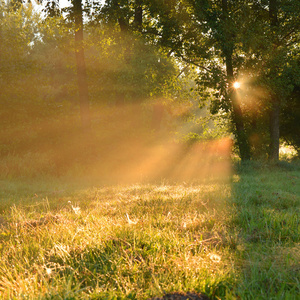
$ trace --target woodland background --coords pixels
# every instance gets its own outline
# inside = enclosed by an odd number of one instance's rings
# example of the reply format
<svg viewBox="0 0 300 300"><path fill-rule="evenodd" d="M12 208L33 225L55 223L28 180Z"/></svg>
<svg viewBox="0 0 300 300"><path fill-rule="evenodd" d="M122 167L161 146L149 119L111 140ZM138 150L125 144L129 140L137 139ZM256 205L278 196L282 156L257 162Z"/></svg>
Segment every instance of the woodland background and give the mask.
<svg viewBox="0 0 300 300"><path fill-rule="evenodd" d="M292 145L299 156L300 142L300 110L299 1L283 0L258 1L152 0L68 1L69 6L61 7L59 1L1 1L0 14L0 99L1 111L0 154L2 161L2 173L19 173L27 167L25 161L35 164L36 175L40 172L59 174L64 172L74 165L102 165L105 170L113 169L113 165L150 155L147 150L160 146L167 152L179 146L186 153L195 143L230 137L234 144L233 152L243 161L254 160L279 160L279 144ZM241 85L239 89L232 88L235 81L239 81ZM20 168L19 161L26 165Z"/></svg>

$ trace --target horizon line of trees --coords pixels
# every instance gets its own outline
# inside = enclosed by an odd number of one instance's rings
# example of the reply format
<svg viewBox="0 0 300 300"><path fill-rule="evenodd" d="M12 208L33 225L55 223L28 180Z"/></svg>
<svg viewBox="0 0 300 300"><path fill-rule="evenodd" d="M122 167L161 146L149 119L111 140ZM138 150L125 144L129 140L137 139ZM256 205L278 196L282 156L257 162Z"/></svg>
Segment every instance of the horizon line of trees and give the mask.
<svg viewBox="0 0 300 300"><path fill-rule="evenodd" d="M3 136L7 136L0 152L5 153L10 150L9 134L18 123L19 132L22 122L32 123L32 129L37 123L33 120L43 120L48 117L50 123L59 115L64 115L66 120L78 117L78 111L73 107L79 107L84 134L88 135L95 125L96 107L109 103L118 107L128 103L156 102L152 109L157 112L154 121L160 123L163 110L167 107L174 111L182 107L209 108L211 117L216 116L223 121L219 123L221 136L224 132L223 124L229 124L229 131L233 134L241 161L265 157L275 161L279 159L279 145L282 140L300 152L300 25L299 21L300 3L296 0L255 0L249 1L213 0L120 0L92 1L70 0L70 6L61 10L58 0L39 1L44 8L43 15L38 15L28 1L12 0L1 4L0 27L0 75ZM191 111L185 112L180 115L185 120L193 119ZM58 119L47 126L60 127ZM240 90L233 87L235 80L241 83ZM199 124L199 138L204 132Z"/></svg>

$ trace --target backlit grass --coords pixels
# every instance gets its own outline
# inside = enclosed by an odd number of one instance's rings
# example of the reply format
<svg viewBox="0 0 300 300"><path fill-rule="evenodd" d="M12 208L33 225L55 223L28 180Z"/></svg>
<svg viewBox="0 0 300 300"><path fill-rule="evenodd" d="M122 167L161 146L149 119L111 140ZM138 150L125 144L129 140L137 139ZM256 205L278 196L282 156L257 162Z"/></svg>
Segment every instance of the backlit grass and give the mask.
<svg viewBox="0 0 300 300"><path fill-rule="evenodd" d="M1 225L0 234L1 259L0 266L0 291L2 299L146 299L174 291L193 291L205 293L213 299L296 299L300 293L300 217L300 171L297 166L287 165L261 168L252 165L235 170L230 182L137 184L108 186L74 182L65 182L61 179L49 179L32 181L2 180L0 196Z"/></svg>

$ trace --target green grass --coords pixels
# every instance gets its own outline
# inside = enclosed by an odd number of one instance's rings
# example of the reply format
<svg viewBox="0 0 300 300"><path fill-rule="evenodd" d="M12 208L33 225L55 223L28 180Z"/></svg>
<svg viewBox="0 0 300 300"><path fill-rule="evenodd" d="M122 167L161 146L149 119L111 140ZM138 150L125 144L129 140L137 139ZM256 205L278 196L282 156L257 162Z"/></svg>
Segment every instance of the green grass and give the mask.
<svg viewBox="0 0 300 300"><path fill-rule="evenodd" d="M299 299L300 291L300 168L295 164L282 164L278 166L260 166L252 164L235 168L231 180L226 182L138 184L132 185L103 185L97 182L75 181L51 178L25 180L7 179L0 180L0 249L1 253L0 270L0 299L146 299L174 291L193 291L205 293L213 299Z"/></svg>

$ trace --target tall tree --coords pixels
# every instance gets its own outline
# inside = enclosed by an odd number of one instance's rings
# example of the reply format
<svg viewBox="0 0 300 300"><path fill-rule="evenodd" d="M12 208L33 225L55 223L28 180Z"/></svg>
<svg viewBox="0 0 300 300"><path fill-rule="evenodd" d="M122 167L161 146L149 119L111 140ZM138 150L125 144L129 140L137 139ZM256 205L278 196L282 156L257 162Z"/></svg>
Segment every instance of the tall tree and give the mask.
<svg viewBox="0 0 300 300"><path fill-rule="evenodd" d="M224 0L220 1L202 0L187 1L190 5L191 16L187 21L189 24L192 20L192 25L184 27L189 29L184 34L185 39L182 44L183 48L182 55L183 59L188 62L193 63L199 68L199 75L198 84L202 86L202 92L207 88L214 89L215 91L212 101L213 112L224 111L230 112L234 132L241 159L244 161L251 159L250 148L244 122L243 111L241 107L240 99L238 99L237 91L233 88L233 84L237 78L238 64L240 53L240 39L238 31L242 23L241 17L239 15L242 10L242 5L240 2L233 5L233 1Z"/></svg>
<svg viewBox="0 0 300 300"><path fill-rule="evenodd" d="M270 141L269 158L275 161L279 160L279 142L280 132L279 128L280 124L279 120L280 112L280 101L279 97L275 93L271 93L270 121ZM269 0L269 15L271 30L273 37L273 45L276 45L276 38L278 30L278 16L277 18L278 10L278 5L277 0ZM273 75L276 71L276 67L274 64L269 72Z"/></svg>
<svg viewBox="0 0 300 300"><path fill-rule="evenodd" d="M143 14L143 5L142 0L136 0L135 6L134 17L134 25L137 31L142 32Z"/></svg>
<svg viewBox="0 0 300 300"><path fill-rule="evenodd" d="M234 39L234 33L232 30L233 25L231 24L230 19L228 8L228 0L222 0L222 19L223 23L221 36L222 36L221 46L223 54L225 58L226 69L227 77L227 83L229 91L229 97L232 107L232 117L233 121L236 131L236 136L240 154L242 161L250 160L250 149L245 130L242 111L239 103L238 102L237 94L236 90L233 86L235 80L234 73L233 63Z"/></svg>
<svg viewBox="0 0 300 300"><path fill-rule="evenodd" d="M85 130L90 129L91 123L90 113L89 98L88 86L87 79L87 74L85 61L84 50L83 25L83 19L82 0L72 0L73 7L74 11L75 27L75 52L77 68L78 85L79 97L80 109L81 115L82 125Z"/></svg>
<svg viewBox="0 0 300 300"><path fill-rule="evenodd" d="M291 94L298 84L299 72L297 64L299 49L299 33L300 25L299 21L300 5L299 1L291 0L270 0L264 3L257 1L253 1L254 5L253 11L250 11L250 18L257 21L249 21L249 27L255 28L258 43L254 41L255 36L252 37L250 48L246 54L248 57L252 57L252 61L255 61L253 71L257 73L257 77L260 81L260 86L266 90L265 111L264 116L266 121L266 127L260 130L269 131L268 138L269 140L267 150L269 159L276 161L279 159L279 144L281 136L280 130L281 124L284 120L281 119L282 111L286 112L293 109L289 100Z"/></svg>

